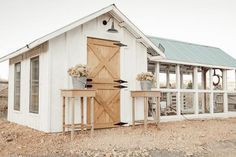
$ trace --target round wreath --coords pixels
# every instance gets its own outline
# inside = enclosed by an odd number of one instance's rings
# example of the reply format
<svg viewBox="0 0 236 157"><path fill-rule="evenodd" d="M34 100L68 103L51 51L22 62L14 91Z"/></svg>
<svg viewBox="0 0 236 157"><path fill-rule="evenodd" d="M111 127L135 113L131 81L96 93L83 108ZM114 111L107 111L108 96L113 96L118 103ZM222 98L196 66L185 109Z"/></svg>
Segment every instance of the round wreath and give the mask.
<svg viewBox="0 0 236 157"><path fill-rule="evenodd" d="M220 76L217 74L213 75L214 78L214 76L217 77L218 80L215 82L213 80L213 85L216 86L218 86L220 82Z"/></svg>

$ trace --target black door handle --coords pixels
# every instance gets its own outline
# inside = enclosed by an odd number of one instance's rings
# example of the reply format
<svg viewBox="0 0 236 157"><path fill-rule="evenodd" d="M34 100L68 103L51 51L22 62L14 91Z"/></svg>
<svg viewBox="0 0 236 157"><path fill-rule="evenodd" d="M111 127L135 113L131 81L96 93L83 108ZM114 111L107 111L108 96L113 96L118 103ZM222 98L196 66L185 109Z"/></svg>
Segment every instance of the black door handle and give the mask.
<svg viewBox="0 0 236 157"><path fill-rule="evenodd" d="M87 84L86 87L87 88L92 88L94 86L92 85Z"/></svg>
<svg viewBox="0 0 236 157"><path fill-rule="evenodd" d="M128 83L128 81L123 80L119 79L121 80L115 80L113 81L121 84L122 83Z"/></svg>
<svg viewBox="0 0 236 157"><path fill-rule="evenodd" d="M87 82L91 82L93 80L88 78L87 77Z"/></svg>
<svg viewBox="0 0 236 157"><path fill-rule="evenodd" d="M114 88L118 88L122 89L123 88L127 88L127 86L119 85L118 86L114 86Z"/></svg>

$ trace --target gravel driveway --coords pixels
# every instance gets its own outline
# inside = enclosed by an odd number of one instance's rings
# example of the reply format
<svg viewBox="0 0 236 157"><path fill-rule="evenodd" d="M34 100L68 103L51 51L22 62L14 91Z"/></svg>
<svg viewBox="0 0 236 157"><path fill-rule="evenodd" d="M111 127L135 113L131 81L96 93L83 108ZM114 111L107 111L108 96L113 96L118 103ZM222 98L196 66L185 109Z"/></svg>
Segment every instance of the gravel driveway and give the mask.
<svg viewBox="0 0 236 157"><path fill-rule="evenodd" d="M13 156L17 155L28 156L108 156L145 156L168 157L197 156L228 156L235 156L236 152L236 118L232 118L230 119L202 120L161 123L159 129L155 126L150 125L145 133L143 127L144 126L136 126L134 129L130 127L125 127L99 130L95 130L94 137L90 138L89 132L78 132L75 136L75 140L71 141L70 139L70 135L63 135L59 133L48 134L41 132L19 125L7 122L6 120L0 119L0 156Z"/></svg>

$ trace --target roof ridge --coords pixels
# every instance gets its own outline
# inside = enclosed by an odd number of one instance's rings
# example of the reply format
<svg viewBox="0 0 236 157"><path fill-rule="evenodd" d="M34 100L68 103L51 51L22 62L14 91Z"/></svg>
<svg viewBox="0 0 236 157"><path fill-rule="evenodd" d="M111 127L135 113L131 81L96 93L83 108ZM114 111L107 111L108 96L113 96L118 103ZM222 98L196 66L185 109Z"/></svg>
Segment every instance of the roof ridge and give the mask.
<svg viewBox="0 0 236 157"><path fill-rule="evenodd" d="M195 45L196 46L200 46L212 48L220 49L220 48L213 46L198 44L189 42L181 41L173 39L166 38L153 36L147 35L147 37L154 38L158 38L163 40L167 40L177 42L185 44Z"/></svg>

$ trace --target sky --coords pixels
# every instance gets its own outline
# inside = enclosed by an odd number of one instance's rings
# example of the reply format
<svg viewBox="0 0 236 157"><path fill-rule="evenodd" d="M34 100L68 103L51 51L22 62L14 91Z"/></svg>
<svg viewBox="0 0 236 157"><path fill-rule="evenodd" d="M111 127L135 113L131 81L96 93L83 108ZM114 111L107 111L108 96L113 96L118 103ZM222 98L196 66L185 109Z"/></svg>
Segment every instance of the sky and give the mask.
<svg viewBox="0 0 236 157"><path fill-rule="evenodd" d="M234 0L101 0L97 1L93 0L19 0L0 0L0 57L12 52L24 46L28 43L52 31L78 19L85 14L85 10L90 13L94 10L98 10L113 3L145 34L155 36L183 41L212 46L220 48L235 58L236 58L236 1ZM8 79L8 62L0 63L0 78Z"/></svg>

